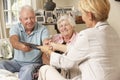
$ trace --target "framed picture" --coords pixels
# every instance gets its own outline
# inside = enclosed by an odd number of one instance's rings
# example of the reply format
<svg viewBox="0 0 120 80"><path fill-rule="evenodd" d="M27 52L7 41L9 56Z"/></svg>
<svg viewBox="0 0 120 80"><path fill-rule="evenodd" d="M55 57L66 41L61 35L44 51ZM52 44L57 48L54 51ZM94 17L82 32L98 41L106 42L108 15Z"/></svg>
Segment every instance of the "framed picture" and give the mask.
<svg viewBox="0 0 120 80"><path fill-rule="evenodd" d="M40 23L45 23L45 17L43 16L36 16L36 21Z"/></svg>
<svg viewBox="0 0 120 80"><path fill-rule="evenodd" d="M120 3L120 0L116 0L114 1L119 1Z"/></svg>
<svg viewBox="0 0 120 80"><path fill-rule="evenodd" d="M37 10L35 12L36 17L37 16L44 16L44 13L45 11L41 9Z"/></svg>
<svg viewBox="0 0 120 80"><path fill-rule="evenodd" d="M72 15L72 6L67 6L60 8L56 8L55 11L55 15L57 19L62 15L67 14L68 15Z"/></svg>
<svg viewBox="0 0 120 80"><path fill-rule="evenodd" d="M53 22L52 18L53 20L53 11L45 11L45 19L47 23L52 23Z"/></svg>
<svg viewBox="0 0 120 80"><path fill-rule="evenodd" d="M53 17L53 11L45 11L45 16L48 17Z"/></svg>

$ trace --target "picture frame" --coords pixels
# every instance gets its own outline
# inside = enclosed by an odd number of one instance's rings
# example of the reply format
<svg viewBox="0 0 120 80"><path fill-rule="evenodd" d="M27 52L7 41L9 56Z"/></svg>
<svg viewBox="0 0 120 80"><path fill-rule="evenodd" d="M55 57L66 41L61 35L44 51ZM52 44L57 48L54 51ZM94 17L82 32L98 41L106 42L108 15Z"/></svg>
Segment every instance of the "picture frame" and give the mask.
<svg viewBox="0 0 120 80"><path fill-rule="evenodd" d="M45 23L45 16L36 16L36 21L39 23Z"/></svg>
<svg viewBox="0 0 120 80"><path fill-rule="evenodd" d="M36 17L37 16L44 16L44 13L45 11L41 9L37 10L35 12Z"/></svg>
<svg viewBox="0 0 120 80"><path fill-rule="evenodd" d="M114 0L119 2L120 2L120 0Z"/></svg>
<svg viewBox="0 0 120 80"><path fill-rule="evenodd" d="M65 6L61 8L56 8L55 11L55 15L58 20L60 16L65 14L70 15L72 14L72 6Z"/></svg>
<svg viewBox="0 0 120 80"><path fill-rule="evenodd" d="M53 17L53 11L45 11L45 16L48 17Z"/></svg>
<svg viewBox="0 0 120 80"><path fill-rule="evenodd" d="M49 23L48 18L54 19L53 18L53 11L45 11L45 22ZM50 21L51 24L53 21Z"/></svg>

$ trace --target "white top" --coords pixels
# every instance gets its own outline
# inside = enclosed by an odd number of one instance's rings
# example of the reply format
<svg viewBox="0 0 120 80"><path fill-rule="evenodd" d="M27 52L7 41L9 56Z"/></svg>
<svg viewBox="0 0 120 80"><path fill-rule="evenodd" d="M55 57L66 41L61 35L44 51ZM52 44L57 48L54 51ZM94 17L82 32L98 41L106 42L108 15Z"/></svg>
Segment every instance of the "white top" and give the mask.
<svg viewBox="0 0 120 80"><path fill-rule="evenodd" d="M107 24L109 23L103 22L98 22L95 27L91 28L89 28L80 32L77 37L76 41L72 47L68 46L68 51L67 56L62 55L54 53L52 55L51 53L50 64L53 66L68 69L69 69L77 65L78 67L79 65L79 70L81 71L81 75L79 75L72 79L73 80L120 80L120 61L119 63L120 57L120 39L117 35L117 33Z"/></svg>

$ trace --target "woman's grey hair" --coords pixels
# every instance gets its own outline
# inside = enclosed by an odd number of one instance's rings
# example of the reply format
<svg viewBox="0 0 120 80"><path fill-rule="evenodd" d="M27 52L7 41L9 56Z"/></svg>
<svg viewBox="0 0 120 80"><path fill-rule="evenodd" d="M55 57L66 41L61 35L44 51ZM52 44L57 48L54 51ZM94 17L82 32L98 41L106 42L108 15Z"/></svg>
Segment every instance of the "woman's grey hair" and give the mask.
<svg viewBox="0 0 120 80"><path fill-rule="evenodd" d="M28 10L34 13L34 9L29 5L25 5L21 7L19 11L19 17L21 17L21 15L22 11L27 10Z"/></svg>
<svg viewBox="0 0 120 80"><path fill-rule="evenodd" d="M60 17L57 22L57 26L59 27L61 22L64 21L68 21L69 24L73 27L77 26L76 25L75 20L72 16L68 15L64 15L60 16Z"/></svg>

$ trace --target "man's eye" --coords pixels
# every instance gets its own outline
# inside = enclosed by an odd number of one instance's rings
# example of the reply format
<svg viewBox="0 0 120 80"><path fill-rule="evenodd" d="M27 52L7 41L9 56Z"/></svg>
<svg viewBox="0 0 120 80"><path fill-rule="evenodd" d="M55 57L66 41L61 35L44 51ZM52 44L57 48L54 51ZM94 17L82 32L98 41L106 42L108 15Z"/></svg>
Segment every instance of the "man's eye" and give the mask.
<svg viewBox="0 0 120 80"><path fill-rule="evenodd" d="M29 18L24 18L22 19L27 20Z"/></svg>
<svg viewBox="0 0 120 80"><path fill-rule="evenodd" d="M34 19L36 17L31 17L31 19Z"/></svg>

